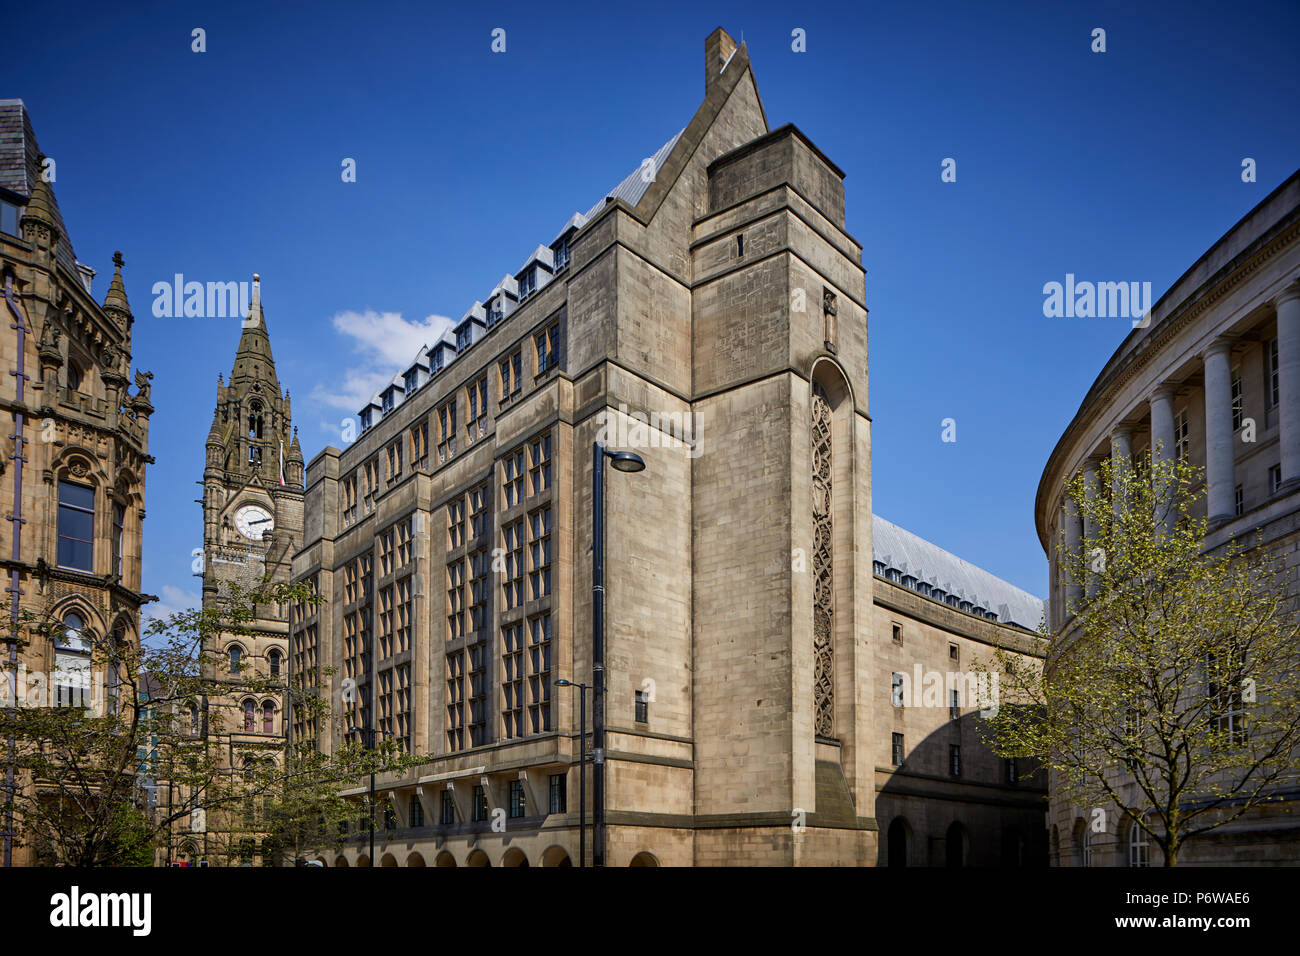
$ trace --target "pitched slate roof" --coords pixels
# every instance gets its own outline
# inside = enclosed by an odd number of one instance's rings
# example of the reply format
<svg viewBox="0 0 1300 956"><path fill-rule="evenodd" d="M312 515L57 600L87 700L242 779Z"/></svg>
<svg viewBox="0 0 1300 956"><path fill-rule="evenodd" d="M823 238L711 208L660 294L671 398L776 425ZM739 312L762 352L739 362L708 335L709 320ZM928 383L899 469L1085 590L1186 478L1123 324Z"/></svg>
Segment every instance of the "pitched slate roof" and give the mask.
<svg viewBox="0 0 1300 956"><path fill-rule="evenodd" d="M25 105L21 99L0 99L0 187L16 195L24 206L28 202L41 173L40 152ZM61 235L56 258L72 277L78 277L75 253L51 184L50 199L55 224Z"/></svg>
<svg viewBox="0 0 1300 956"><path fill-rule="evenodd" d="M873 514L873 559L887 566L997 614L999 622L1016 624L1030 630L1036 630L1044 618L1045 602L926 540L878 516Z"/></svg>
<svg viewBox="0 0 1300 956"><path fill-rule="evenodd" d="M634 208L655 180L653 175L647 179L644 174L644 162L612 190L605 194L597 204L587 211L583 220L592 218L606 205L609 199L622 199ZM683 129L676 134L651 157L652 167L655 174L661 169L668 156L685 130Z"/></svg>

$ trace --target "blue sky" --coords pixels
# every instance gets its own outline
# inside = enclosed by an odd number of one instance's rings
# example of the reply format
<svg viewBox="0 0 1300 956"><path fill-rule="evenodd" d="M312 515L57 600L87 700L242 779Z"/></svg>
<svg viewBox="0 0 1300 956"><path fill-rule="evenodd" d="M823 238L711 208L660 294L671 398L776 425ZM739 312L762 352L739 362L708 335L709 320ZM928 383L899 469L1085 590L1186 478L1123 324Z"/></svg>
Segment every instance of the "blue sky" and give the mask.
<svg viewBox="0 0 1300 956"><path fill-rule="evenodd" d="M1157 298L1227 229L1300 165L1300 91L1294 57L1300 7L1293 3L989 4L695 4L678 13L643 4L487 4L468 12L427 3L200 3L70 4L47 0L8 11L6 35L25 38L5 52L0 95L25 99L43 150L57 161L56 190L79 258L99 270L95 293L103 298L114 248L124 251L137 366L155 371L144 588L174 607L198 600L189 554L202 543L198 487L218 372L228 376L240 330L237 319L153 318L151 286L179 272L196 281L244 280L261 272L268 329L308 459L336 437L340 421L448 315L456 316L687 123L703 96L702 41L719 24L747 43L771 125L794 122L846 172L848 230L865 246L876 512L1036 594L1046 593L1046 564L1033 527L1033 497L1046 459L1098 371L1131 326L1125 319L1043 318L1043 284L1071 274L1099 281L1151 281ZM940 183L940 162L957 159L957 182ZM1257 160L1258 182L1241 182L1242 158ZM490 52L491 30L506 29L506 54ZM340 181L344 157L357 160L357 183ZM1107 52L1090 52L1093 28L1106 29ZM206 29L207 52L191 52L192 28ZM941 442L942 419L957 420L957 442ZM806 30L807 52L791 51L793 29Z"/></svg>

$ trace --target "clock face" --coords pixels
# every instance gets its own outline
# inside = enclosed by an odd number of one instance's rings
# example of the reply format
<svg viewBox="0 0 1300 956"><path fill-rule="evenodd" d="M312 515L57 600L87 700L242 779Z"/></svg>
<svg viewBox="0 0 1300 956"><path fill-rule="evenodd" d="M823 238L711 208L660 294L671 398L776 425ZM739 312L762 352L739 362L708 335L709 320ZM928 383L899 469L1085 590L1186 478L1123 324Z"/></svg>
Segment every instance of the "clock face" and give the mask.
<svg viewBox="0 0 1300 956"><path fill-rule="evenodd" d="M240 508L235 514L235 525L240 534L251 541L261 541L264 535L270 532L274 527L272 515L260 505L247 505Z"/></svg>

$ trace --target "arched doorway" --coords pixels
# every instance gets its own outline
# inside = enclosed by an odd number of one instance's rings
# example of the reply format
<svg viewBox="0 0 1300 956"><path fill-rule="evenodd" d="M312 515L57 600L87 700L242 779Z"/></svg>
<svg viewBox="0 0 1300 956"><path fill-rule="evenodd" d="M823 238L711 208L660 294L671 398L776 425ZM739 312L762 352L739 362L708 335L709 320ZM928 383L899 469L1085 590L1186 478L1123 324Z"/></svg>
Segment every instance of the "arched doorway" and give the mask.
<svg viewBox="0 0 1300 956"><path fill-rule="evenodd" d="M424 858L420 852L413 852L408 857L405 864L406 867L416 867L423 868L427 866Z"/></svg>
<svg viewBox="0 0 1300 956"><path fill-rule="evenodd" d="M397 862L392 853L385 853L381 858L380 867L397 867Z"/></svg>
<svg viewBox="0 0 1300 956"><path fill-rule="evenodd" d="M891 867L907 867L908 861L909 827L902 817L893 819L888 829L887 838L887 865Z"/></svg>
<svg viewBox="0 0 1300 956"><path fill-rule="evenodd" d="M347 868L349 865L347 858L340 854L335 860L334 865L337 868Z"/></svg>
<svg viewBox="0 0 1300 956"><path fill-rule="evenodd" d="M490 861L486 853L480 849L476 849L466 859L465 866L470 867L491 867Z"/></svg>
<svg viewBox="0 0 1300 956"><path fill-rule="evenodd" d="M965 828L958 822L953 822L947 830L945 841L945 861L947 867L962 867L966 865L967 859L967 839Z"/></svg>
<svg viewBox="0 0 1300 956"><path fill-rule="evenodd" d="M553 845L544 852L541 858L541 865L544 867L570 867L573 865L568 853L563 847L557 845Z"/></svg>
<svg viewBox="0 0 1300 956"><path fill-rule="evenodd" d="M628 865L631 867L658 867L660 864L656 857L647 851L641 851L634 856Z"/></svg>
<svg viewBox="0 0 1300 956"><path fill-rule="evenodd" d="M504 867L528 867L529 863L525 854L519 848L511 848L503 855L500 865Z"/></svg>
<svg viewBox="0 0 1300 956"><path fill-rule="evenodd" d="M448 851L444 850L439 853L435 859L435 867L456 867L457 864L453 855Z"/></svg>
<svg viewBox="0 0 1300 956"><path fill-rule="evenodd" d="M371 861L369 857L365 855L358 856L356 867L371 867Z"/></svg>

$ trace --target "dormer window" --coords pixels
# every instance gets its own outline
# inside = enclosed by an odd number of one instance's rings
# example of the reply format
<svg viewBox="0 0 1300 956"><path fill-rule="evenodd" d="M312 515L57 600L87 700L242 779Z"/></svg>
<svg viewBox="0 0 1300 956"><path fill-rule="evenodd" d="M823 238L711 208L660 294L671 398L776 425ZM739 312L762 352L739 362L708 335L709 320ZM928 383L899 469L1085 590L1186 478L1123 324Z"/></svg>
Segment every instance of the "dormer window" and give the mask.
<svg viewBox="0 0 1300 956"><path fill-rule="evenodd" d="M456 332L456 347L458 353L463 351L469 347L472 341L472 326L469 322Z"/></svg>
<svg viewBox="0 0 1300 956"><path fill-rule="evenodd" d="M430 353L431 359L431 374L441 371L444 365L443 349L439 348Z"/></svg>
<svg viewBox="0 0 1300 956"><path fill-rule="evenodd" d="M392 411L394 407L394 391L390 389L384 393L382 401L382 411L386 414Z"/></svg>
<svg viewBox="0 0 1300 956"><path fill-rule="evenodd" d="M504 318L504 296L498 296L489 304L489 308L487 322L489 327L493 326Z"/></svg>
<svg viewBox="0 0 1300 956"><path fill-rule="evenodd" d="M414 369L405 374L404 380L404 386L407 393L411 393L418 389L419 385L419 369Z"/></svg>
<svg viewBox="0 0 1300 956"><path fill-rule="evenodd" d="M368 408L360 413L360 417L361 427L363 431L369 429L372 425L372 410Z"/></svg>
<svg viewBox="0 0 1300 956"><path fill-rule="evenodd" d="M518 279L519 299L521 301L529 295L536 291L536 269L531 267L522 272Z"/></svg>
<svg viewBox="0 0 1300 956"><path fill-rule="evenodd" d="M554 256L555 270L557 273L568 265L569 261L569 246L568 239L564 238L557 242L552 248Z"/></svg>

